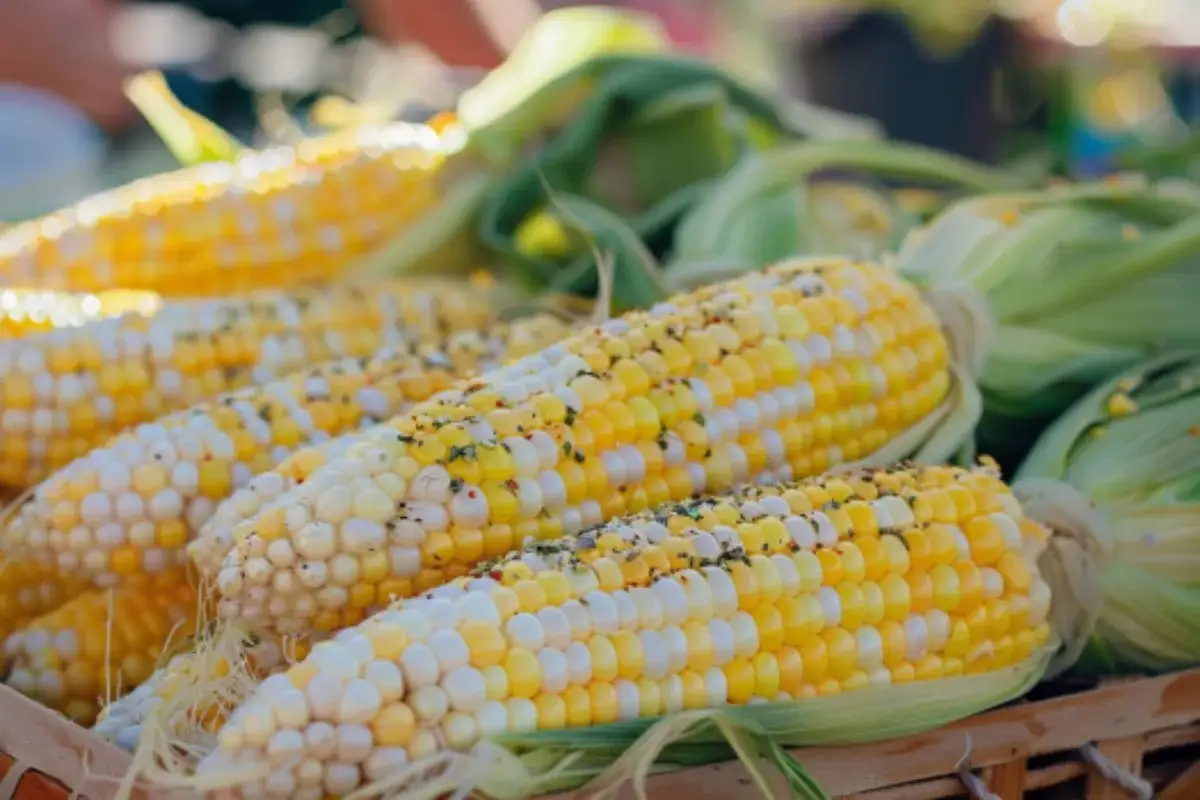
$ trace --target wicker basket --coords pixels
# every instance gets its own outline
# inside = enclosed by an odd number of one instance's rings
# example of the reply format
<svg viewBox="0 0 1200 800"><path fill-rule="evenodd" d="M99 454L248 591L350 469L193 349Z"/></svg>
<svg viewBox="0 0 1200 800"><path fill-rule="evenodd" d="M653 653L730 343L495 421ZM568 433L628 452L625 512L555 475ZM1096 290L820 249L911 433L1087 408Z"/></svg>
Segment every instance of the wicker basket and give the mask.
<svg viewBox="0 0 1200 800"><path fill-rule="evenodd" d="M1043 699L1030 699L930 732L868 745L805 749L798 756L825 790L836 797L860 800L931 800L966 797L1013 800L1024 797L1120 800L1152 794L1158 800L1200 800L1200 673L1200 669L1158 677L1123 680ZM0 749L10 757L0 756L0 800L71 797L71 786L86 800L109 800L130 763L125 754L5 687L0 689ZM749 779L739 764L727 763L662 774L649 779L650 797L722 800L747 794ZM162 798L167 795L136 790L136 799Z"/></svg>

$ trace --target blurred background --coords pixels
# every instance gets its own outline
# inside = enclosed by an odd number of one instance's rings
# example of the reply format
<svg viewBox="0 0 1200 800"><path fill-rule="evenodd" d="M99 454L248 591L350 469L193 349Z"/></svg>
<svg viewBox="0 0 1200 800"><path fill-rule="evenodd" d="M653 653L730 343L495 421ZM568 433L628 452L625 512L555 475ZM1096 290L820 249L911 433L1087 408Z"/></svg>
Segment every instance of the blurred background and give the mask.
<svg viewBox="0 0 1200 800"><path fill-rule="evenodd" d="M1167 159L1166 168L1185 169L1192 149L1189 128L1200 113L1200 3L1195 0L629 0L620 4L655 13L678 46L722 64L758 87L879 119L893 138L924 143L983 160L1035 164L1079 177L1122 167L1122 158ZM328 95L387 106L403 119L420 120L452 105L457 94L500 60L543 11L563 3L539 0L200 0L185 3L121 0L7 0L0 5L0 220L29 216L109 186L170 167L173 160L121 91L124 76L147 67L161 68L181 101L255 145L288 140L305 132L314 99Z"/></svg>

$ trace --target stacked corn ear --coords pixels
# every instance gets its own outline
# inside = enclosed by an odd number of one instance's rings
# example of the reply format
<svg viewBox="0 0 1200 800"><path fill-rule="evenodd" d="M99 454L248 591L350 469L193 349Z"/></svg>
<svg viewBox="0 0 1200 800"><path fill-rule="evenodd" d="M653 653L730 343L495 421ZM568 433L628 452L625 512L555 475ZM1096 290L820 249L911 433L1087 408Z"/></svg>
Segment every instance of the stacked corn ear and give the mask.
<svg viewBox="0 0 1200 800"><path fill-rule="evenodd" d="M1157 672L1200 665L1200 452L1200 356L1195 351L1161 356L1132 368L1093 390L1056 421L1034 446L1017 476L1039 502L1052 501L1061 490L1039 478L1063 481L1082 493L1103 518L1095 531L1099 553L1104 553L1099 569L1098 619L1075 671L1092 675Z"/></svg>
<svg viewBox="0 0 1200 800"><path fill-rule="evenodd" d="M105 707L94 730L129 752L144 745L143 732L148 719L155 727L154 734L166 734L175 745L181 742L202 746L212 738L229 711L241 703L256 683L306 654L311 638L247 636L237 626L224 626L198 642L192 651L178 656L130 694ZM340 435L318 445L298 451L282 461L274 471L290 485L301 483L331 460L342 457L363 435L361 431ZM227 542L213 538L210 532L189 544L188 552L197 563L204 564L226 552ZM342 615L349 626L366 617L365 608L356 620L350 612ZM217 514L235 512L233 503L220 504Z"/></svg>
<svg viewBox="0 0 1200 800"><path fill-rule="evenodd" d="M185 547L223 499L236 509L283 490L281 475L269 472L299 449L389 418L453 385L459 377L498 366L564 337L569 325L550 315L540 315L493 327L488 332L460 331L433 343L410 342L383 349L370 359L345 359L225 396L123 433L54 473L21 503L3 532L5 552L55 566L62 576L82 576L103 587L118 586L135 575L159 573L188 562Z"/></svg>
<svg viewBox="0 0 1200 800"><path fill-rule="evenodd" d="M93 293L69 293L20 289L7 289L0 292L0 339L15 338L31 333L70 327L77 327L96 320L132 313L151 316L158 312L162 303L161 298L154 292L116 290Z"/></svg>
<svg viewBox="0 0 1200 800"><path fill-rule="evenodd" d="M481 559L499 557L528 538L551 540L619 516L749 481L768 482L824 472L833 465L874 455L890 461L897 440L908 452L921 446L900 436L944 406L951 386L947 345L936 318L914 289L880 266L835 260L789 264L682 296L645 312L632 312L453 389L392 420L298 484L277 492L274 478L262 492L252 487L236 514L218 515L202 538L226 543L223 557L199 559L201 569L217 578L221 616L283 634L337 630L366 609L429 589L466 572Z"/></svg>
<svg viewBox="0 0 1200 800"><path fill-rule="evenodd" d="M491 290L458 284L424 285L396 281L370 285L342 284L325 288L259 293L240 299L167 302L154 316L125 315L0 342L0 453L0 483L27 487L128 427L217 396L221 392L263 382L336 357L367 357L386 344L427 340L454 330L481 330L496 320Z"/></svg>
<svg viewBox="0 0 1200 800"><path fill-rule="evenodd" d="M174 743L182 742L202 745L212 737L229 712L243 701L256 682L288 666L295 660L307 654L310 638L247 636L235 626L224 626L198 641L190 652L179 655L131 693L105 707L94 729L100 735L131 752L142 744L144 724L151 718ZM274 471L290 484L305 481L316 469L341 456L362 437L359 431L335 437L321 444L298 451L281 462ZM222 551L223 544L201 538L189 545L189 553L201 564L205 554ZM233 504L223 504L217 509L228 512Z"/></svg>
<svg viewBox="0 0 1200 800"><path fill-rule="evenodd" d="M165 655L186 645L196 633L197 593L185 570L175 570L143 582L113 590L96 589L85 592L4 639L4 654L7 664L7 685L84 725L90 725L105 702L126 693L151 675Z"/></svg>
<svg viewBox="0 0 1200 800"><path fill-rule="evenodd" d="M903 684L995 672L1030 661L1051 643L1049 585L1038 575L1037 558L1050 532L1026 516L995 470L932 467L863 471L664 506L558 539L527 543L523 548L317 644L303 662L265 680L219 731L216 750L198 764L198 788L236 785L244 796L311 798L342 795L375 785L442 749L469 750L482 738L630 721L680 711L849 693L873 685Z"/></svg>
<svg viewBox="0 0 1200 800"><path fill-rule="evenodd" d="M72 292L98 292L114 287L149 290L170 296L226 296L256 289L284 287L329 280L340 275L359 258L379 249L440 200L437 170L462 137L453 130L438 132L423 126L399 123L380 127L365 127L299 143L293 147L246 152L231 163L210 163L148 178L93 197L43 218L13 227L0 234L0 284Z"/></svg>

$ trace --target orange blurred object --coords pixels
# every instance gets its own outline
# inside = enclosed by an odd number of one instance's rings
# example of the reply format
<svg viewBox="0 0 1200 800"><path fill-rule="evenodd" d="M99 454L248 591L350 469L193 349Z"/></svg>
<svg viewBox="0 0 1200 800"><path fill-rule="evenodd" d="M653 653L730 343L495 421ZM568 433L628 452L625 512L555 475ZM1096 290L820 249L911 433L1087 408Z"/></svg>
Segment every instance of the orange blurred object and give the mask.
<svg viewBox="0 0 1200 800"><path fill-rule="evenodd" d="M470 0L440 0L436 2L421 0L356 0L368 32L382 39L395 43L410 42L423 45L448 66L458 68L494 68L503 61L504 52L493 38Z"/></svg>
<svg viewBox="0 0 1200 800"><path fill-rule="evenodd" d="M128 73L111 46L109 27L116 4L110 0L8 0L0 5L0 84L17 84L51 93L79 108L101 127L116 131L136 119L136 112L123 93L122 82Z"/></svg>

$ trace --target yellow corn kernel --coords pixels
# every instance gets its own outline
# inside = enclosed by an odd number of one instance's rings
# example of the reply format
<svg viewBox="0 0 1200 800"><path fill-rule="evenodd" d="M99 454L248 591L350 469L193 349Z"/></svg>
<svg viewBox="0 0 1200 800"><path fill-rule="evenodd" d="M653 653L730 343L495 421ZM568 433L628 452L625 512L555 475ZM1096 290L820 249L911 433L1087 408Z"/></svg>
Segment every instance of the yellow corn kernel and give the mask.
<svg viewBox="0 0 1200 800"><path fill-rule="evenodd" d="M63 576L54 566L29 559L7 558L0 561L0 641L5 640L10 634L90 588L89 583L83 579Z"/></svg>

